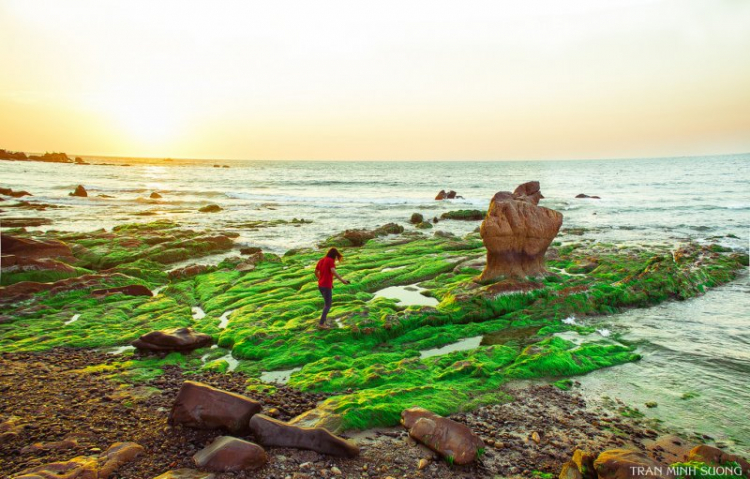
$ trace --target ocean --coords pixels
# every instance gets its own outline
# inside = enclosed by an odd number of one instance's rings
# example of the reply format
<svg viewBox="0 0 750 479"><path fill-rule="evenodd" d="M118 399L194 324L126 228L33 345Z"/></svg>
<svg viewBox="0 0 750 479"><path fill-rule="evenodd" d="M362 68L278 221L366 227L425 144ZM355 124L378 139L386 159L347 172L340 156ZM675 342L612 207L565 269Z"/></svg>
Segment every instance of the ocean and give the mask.
<svg viewBox="0 0 750 479"><path fill-rule="evenodd" d="M345 228L372 228L392 221L413 229L408 220L415 211L430 219L456 209L486 209L495 191L511 191L520 183L537 179L545 197L540 204L564 214L563 230L584 228L582 238L613 244L681 243L686 241L715 242L747 253L750 235L750 154L709 157L580 161L461 162L316 162L212 161L116 159L131 166L54 164L35 162L2 162L1 186L30 191L34 196L22 200L61 206L40 211L2 207L0 217L39 217L52 221L38 229L85 231L131 222L172 219L190 227L239 232L238 243L280 253L292 248L309 247ZM699 298L587 320L637 346L643 361L592 373L581 379L583 393L594 399L605 395L620 399L673 429L710 435L732 450L750 454L750 424L746 421L750 397L750 289L747 270L731 283L711 291ZM464 235L478 227L479 222L444 221L434 228ZM441 190L455 190L463 199L435 202L434 197ZM254 230L250 221L285 220L289 222ZM67 196L80 183L89 191L88 199ZM217 213L197 213L197 208L214 203L223 209ZM598 195L602 199L576 199L578 194ZM93 163L114 160L83 157ZM657 401L657 408L645 408L647 401ZM162 195L162 199L148 199L152 191ZM291 224L294 218L311 222ZM219 257L209 257L202 261L218 261Z"/></svg>

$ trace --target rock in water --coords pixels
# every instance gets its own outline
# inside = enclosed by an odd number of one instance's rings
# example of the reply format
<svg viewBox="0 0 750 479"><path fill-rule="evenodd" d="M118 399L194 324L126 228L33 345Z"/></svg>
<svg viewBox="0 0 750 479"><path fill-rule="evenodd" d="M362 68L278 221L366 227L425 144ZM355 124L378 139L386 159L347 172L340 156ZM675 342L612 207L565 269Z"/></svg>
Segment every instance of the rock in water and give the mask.
<svg viewBox="0 0 750 479"><path fill-rule="evenodd" d="M69 196L84 197L88 197L88 194L86 190L83 186L84 185L78 185L73 193L69 193Z"/></svg>
<svg viewBox="0 0 750 479"><path fill-rule="evenodd" d="M402 411L401 422L409 431L409 435L440 454L448 460L460 465L470 463L476 459L480 454L479 450L485 447L481 439L472 432L467 426L440 416L422 408L413 408Z"/></svg>
<svg viewBox="0 0 750 479"><path fill-rule="evenodd" d="M256 414L250 420L250 428L259 443L264 446L285 447L313 450L319 453L343 457L356 457L359 453L359 448L354 444L334 435L324 428L310 428L295 426L276 420L264 415Z"/></svg>
<svg viewBox="0 0 750 479"><path fill-rule="evenodd" d="M444 200L447 198L447 194L445 190L442 190L436 195L435 200Z"/></svg>
<svg viewBox="0 0 750 479"><path fill-rule="evenodd" d="M689 453L688 461L704 462L704 463L716 465L723 465L729 462L737 462L742 469L742 474L750 478L750 463L746 460L737 455L726 453L715 447L707 445L700 445L693 448Z"/></svg>
<svg viewBox="0 0 750 479"><path fill-rule="evenodd" d="M594 468L599 479L635 479L640 478L647 479L670 478L675 476L669 474L666 466L659 463L642 453L624 449L613 449L602 452L594 462ZM661 475L658 471L662 471Z"/></svg>
<svg viewBox="0 0 750 479"><path fill-rule="evenodd" d="M150 297L153 296L151 290L144 286L135 284L126 286L101 289L94 290L90 293L95 296L99 295L103 295L117 293L121 293L125 295L134 296L146 296Z"/></svg>
<svg viewBox="0 0 750 479"><path fill-rule="evenodd" d="M51 478L70 479L107 478L115 472L119 467L132 460L144 451L143 447L135 443L115 443L98 456L79 456L67 461L38 466L25 471L14 477L18 479L46 479Z"/></svg>
<svg viewBox="0 0 750 479"><path fill-rule="evenodd" d="M151 199L161 199L162 197L163 196L156 192L152 192L150 196Z"/></svg>
<svg viewBox="0 0 750 479"><path fill-rule="evenodd" d="M480 229L480 233L487 251L487 263L480 280L491 280L503 275L521 277L539 274L545 272L544 257L547 249L559 231L563 220L562 214L556 211L538 206L539 199L543 198L536 182L530 182L519 186L514 193L504 192L497 192L491 201L489 209Z"/></svg>
<svg viewBox="0 0 750 479"><path fill-rule="evenodd" d="M213 443L193 456L193 460L199 468L212 471L223 472L240 471L250 469L256 469L261 467L268 461L268 457L264 449L256 444L229 436L222 436L215 439Z"/></svg>
<svg viewBox="0 0 750 479"><path fill-rule="evenodd" d="M212 336L201 333L197 333L190 328L175 328L158 331L153 331L142 336L131 344L139 349L154 351L189 351L212 344Z"/></svg>
<svg viewBox="0 0 750 479"><path fill-rule="evenodd" d="M252 416L260 412L262 408L260 403L241 395L217 389L205 384L191 381L185 381L182 386L176 398L169 417L169 424L182 424L188 427L202 429L225 428L235 433L242 433L249 431L249 421Z"/></svg>

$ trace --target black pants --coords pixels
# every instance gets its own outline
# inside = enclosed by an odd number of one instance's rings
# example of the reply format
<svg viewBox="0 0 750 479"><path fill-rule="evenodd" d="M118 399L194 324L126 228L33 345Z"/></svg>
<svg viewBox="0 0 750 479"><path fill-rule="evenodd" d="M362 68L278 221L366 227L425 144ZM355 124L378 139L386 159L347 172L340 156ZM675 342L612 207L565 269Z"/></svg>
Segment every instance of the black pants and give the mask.
<svg viewBox="0 0 750 479"><path fill-rule="evenodd" d="M324 300L324 306L321 317L320 322L321 325L325 323L327 315L331 308L332 304L332 289L324 287L319 287L319 290Z"/></svg>

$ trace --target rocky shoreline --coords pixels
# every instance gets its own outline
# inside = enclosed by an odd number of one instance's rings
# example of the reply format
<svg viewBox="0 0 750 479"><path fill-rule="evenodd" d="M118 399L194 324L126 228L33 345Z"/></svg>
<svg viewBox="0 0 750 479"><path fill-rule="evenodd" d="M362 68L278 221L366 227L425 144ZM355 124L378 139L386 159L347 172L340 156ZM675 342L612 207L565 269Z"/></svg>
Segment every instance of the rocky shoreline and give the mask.
<svg viewBox="0 0 750 479"><path fill-rule="evenodd" d="M4 423L13 418L17 432L3 435L0 445L0 469L3 475L13 475L35 466L102 451L115 442L134 442L144 447L145 453L120 468L115 477L151 479L169 470L195 467L191 457L223 432L168 425L168 412L184 380L197 380L228 391L246 394L246 375L205 372L187 375L179 367L166 367L163 375L137 386L113 382L101 374L82 372L85 368L115 361L116 356L92 351L57 349L43 354L3 353L0 359L3 398L0 415ZM311 478L340 476L370 478L473 478L512 477L543 478L557 475L576 449L595 451L623 447L643 451L665 463L679 459L693 445L675 436L663 436L644 420L625 416L616 410L592 410L576 392L563 391L550 385L519 384L506 390L516 398L512 402L479 408L471 412L451 415L451 419L467 425L486 442L487 451L477 463L466 466L449 465L430 450L411 439L403 428L374 429L343 435L359 445L361 454L353 459L331 457L314 452L285 448L269 448L269 463L260 470L234 473L216 473L216 479L261 477L268 478ZM263 413L285 420L313 407L324 395L304 393L278 385L273 393L255 396L263 405Z"/></svg>

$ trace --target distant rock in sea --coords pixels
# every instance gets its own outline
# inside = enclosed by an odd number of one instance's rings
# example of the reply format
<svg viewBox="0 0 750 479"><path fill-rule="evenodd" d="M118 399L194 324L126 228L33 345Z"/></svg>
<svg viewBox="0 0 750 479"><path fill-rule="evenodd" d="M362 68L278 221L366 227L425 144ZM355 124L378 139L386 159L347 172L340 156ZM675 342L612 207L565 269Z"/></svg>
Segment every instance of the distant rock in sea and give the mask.
<svg viewBox="0 0 750 479"><path fill-rule="evenodd" d="M69 196L84 197L88 197L88 194L86 189L85 189L83 185L78 185L73 193L69 193Z"/></svg>

